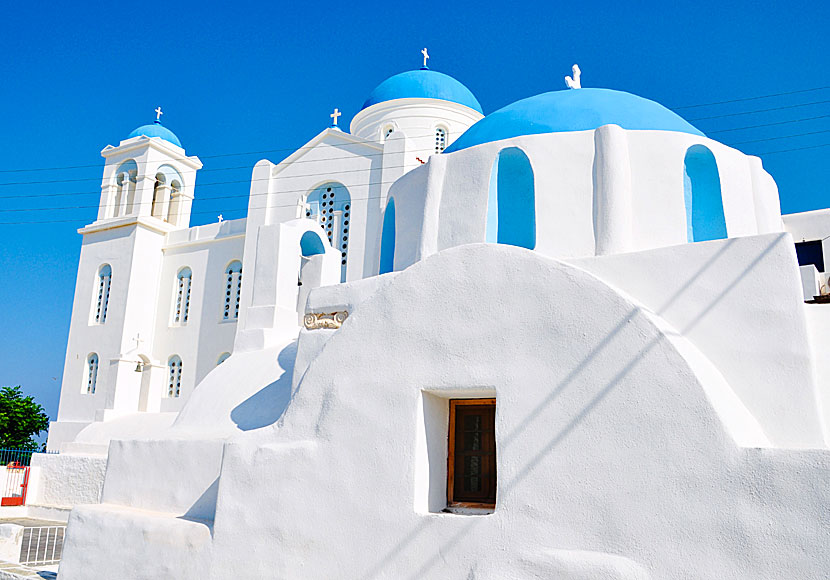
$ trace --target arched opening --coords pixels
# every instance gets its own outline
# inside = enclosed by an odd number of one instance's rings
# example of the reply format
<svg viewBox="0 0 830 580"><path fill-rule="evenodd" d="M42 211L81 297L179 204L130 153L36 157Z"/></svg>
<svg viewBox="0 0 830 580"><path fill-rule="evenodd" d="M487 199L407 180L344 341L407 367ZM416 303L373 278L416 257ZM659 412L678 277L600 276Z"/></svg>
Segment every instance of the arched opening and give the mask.
<svg viewBox="0 0 830 580"><path fill-rule="evenodd" d="M384 215L382 229L379 274L391 272L394 270L394 258L396 238L395 207L394 198L389 197Z"/></svg>
<svg viewBox="0 0 830 580"><path fill-rule="evenodd" d="M486 223L486 242L513 245L530 249L535 249L536 238L534 174L528 158L520 148L511 147L500 151L492 169L489 190Z"/></svg>
<svg viewBox="0 0 830 580"><path fill-rule="evenodd" d="M156 174L151 211L152 216L160 219L164 219L163 207L167 196L168 190L164 173L160 172Z"/></svg>
<svg viewBox="0 0 830 580"><path fill-rule="evenodd" d="M94 321L97 324L104 324L106 320L108 306L108 302L111 286L112 270L110 264L103 264L98 271L98 288Z"/></svg>
<svg viewBox="0 0 830 580"><path fill-rule="evenodd" d="M443 152L447 145L447 130L443 127L437 127L435 130L435 153L439 154Z"/></svg>
<svg viewBox="0 0 830 580"><path fill-rule="evenodd" d="M298 278L297 308L300 321L304 313L304 309L310 290L322 286L325 254L325 244L318 232L306 231L300 239L300 265Z"/></svg>
<svg viewBox="0 0 830 580"><path fill-rule="evenodd" d="M173 322L177 325L183 325L187 323L189 314L189 309L191 289L192 271L188 266L180 269L177 275L177 285L174 316Z"/></svg>
<svg viewBox="0 0 830 580"><path fill-rule="evenodd" d="M687 150L684 161L684 197L686 216L687 237L688 243L727 238L727 231L723 208L721 186L717 164L713 154L706 146L694 145Z"/></svg>
<svg viewBox="0 0 830 580"><path fill-rule="evenodd" d="M331 245L341 253L341 282L346 281L351 204L350 195L346 187L340 183L330 182L313 189L306 197L306 208L305 217L316 220L323 228Z"/></svg>
<svg viewBox="0 0 830 580"><path fill-rule="evenodd" d="M168 360L168 380L167 397L176 398L180 396L181 392L182 364L181 358L177 355L172 355Z"/></svg>
<svg viewBox="0 0 830 580"><path fill-rule="evenodd" d="M114 173L115 179L115 193L111 201L112 207L111 215L114 217L122 217L131 214L134 206L137 180L137 163L133 160L127 160L120 165Z"/></svg>
<svg viewBox="0 0 830 580"><path fill-rule="evenodd" d="M177 180L173 180L170 185L170 199L167 220L171 225L179 225L181 205L181 183Z"/></svg>
<svg viewBox="0 0 830 580"><path fill-rule="evenodd" d="M87 373L86 394L94 394L96 389L99 360L97 353L90 353L87 358Z"/></svg>
<svg viewBox="0 0 830 580"><path fill-rule="evenodd" d="M242 263L237 260L233 260L225 270L226 284L223 317L224 320L234 320L238 319L240 305L242 274Z"/></svg>
<svg viewBox="0 0 830 580"><path fill-rule="evenodd" d="M310 231L308 231L303 234L300 241L301 255L304 257L308 257L325 253L325 246L319 235Z"/></svg>

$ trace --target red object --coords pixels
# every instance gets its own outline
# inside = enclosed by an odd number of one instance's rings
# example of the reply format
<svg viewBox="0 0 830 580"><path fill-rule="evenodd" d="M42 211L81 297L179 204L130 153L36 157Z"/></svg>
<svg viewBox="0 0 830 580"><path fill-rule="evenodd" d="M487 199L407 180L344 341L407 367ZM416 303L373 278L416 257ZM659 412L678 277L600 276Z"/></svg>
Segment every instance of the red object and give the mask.
<svg viewBox="0 0 830 580"><path fill-rule="evenodd" d="M7 468L7 475L6 488L0 502L0 506L15 506L24 505L25 503L29 474L29 467L21 466L16 462L12 462Z"/></svg>

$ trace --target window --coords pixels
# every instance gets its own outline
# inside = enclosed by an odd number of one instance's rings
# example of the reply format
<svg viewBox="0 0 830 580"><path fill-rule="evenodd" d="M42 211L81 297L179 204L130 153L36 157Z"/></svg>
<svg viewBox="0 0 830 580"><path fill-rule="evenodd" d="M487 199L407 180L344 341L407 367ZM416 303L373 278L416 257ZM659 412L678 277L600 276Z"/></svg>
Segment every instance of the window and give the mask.
<svg viewBox="0 0 830 580"><path fill-rule="evenodd" d="M450 399L447 493L448 507L476 508L494 509L496 500L496 482L495 399Z"/></svg>
<svg viewBox="0 0 830 580"><path fill-rule="evenodd" d="M392 126L388 126L384 129L383 134L383 140L385 141L394 131L394 127Z"/></svg>
<svg viewBox="0 0 830 580"><path fill-rule="evenodd" d="M228 352L223 352L219 357L217 361L217 367L230 357L231 354Z"/></svg>
<svg viewBox="0 0 830 580"><path fill-rule="evenodd" d="M507 244L531 249L535 249L536 239L535 194L534 175L529 159L521 149L513 147L500 150L492 169L489 187L485 234L485 241L492 243Z"/></svg>
<svg viewBox="0 0 830 580"><path fill-rule="evenodd" d="M819 272L824 272L824 262L822 240L814 240L812 241L795 242L795 246L798 262L800 266L813 264Z"/></svg>
<svg viewBox="0 0 830 580"><path fill-rule="evenodd" d="M341 282L346 282L346 276L349 235L350 213L350 195L346 187L338 183L327 183L311 191L306 198L306 212L305 217L316 220L324 230L331 245L341 253Z"/></svg>
<svg viewBox="0 0 830 580"><path fill-rule="evenodd" d="M172 355L168 361L169 378L168 385L167 396L171 398L178 398L181 393L182 362L180 357L177 355Z"/></svg>
<svg viewBox="0 0 830 580"><path fill-rule="evenodd" d="M97 324L104 324L106 320L107 311L111 285L112 270L110 265L104 264L99 268L98 275L98 291L94 321Z"/></svg>
<svg viewBox="0 0 830 580"><path fill-rule="evenodd" d="M379 269L379 275L394 271L394 261L396 228L395 217L395 205L394 198L390 197L385 210L382 227L381 246Z"/></svg>
<svg viewBox="0 0 830 580"><path fill-rule="evenodd" d="M718 167L713 153L703 145L693 145L688 150L684 159L684 199L686 211L687 242L695 242L727 238L727 234Z"/></svg>
<svg viewBox="0 0 830 580"><path fill-rule="evenodd" d="M240 261L234 261L225 269L225 275L226 281L223 320L235 320L238 318L240 303L242 272L242 265Z"/></svg>
<svg viewBox="0 0 830 580"><path fill-rule="evenodd" d="M97 381L97 375L99 363L99 356L95 353L91 353L87 359L87 367L88 373L86 389L86 394L94 394L95 392Z"/></svg>
<svg viewBox="0 0 830 580"><path fill-rule="evenodd" d="M438 154L444 151L446 146L447 136L447 130L441 127L437 127L435 131L435 153Z"/></svg>
<svg viewBox="0 0 830 580"><path fill-rule="evenodd" d="M183 325L187 323L188 319L191 288L192 271L186 267L179 271L176 298L174 320L175 324Z"/></svg>

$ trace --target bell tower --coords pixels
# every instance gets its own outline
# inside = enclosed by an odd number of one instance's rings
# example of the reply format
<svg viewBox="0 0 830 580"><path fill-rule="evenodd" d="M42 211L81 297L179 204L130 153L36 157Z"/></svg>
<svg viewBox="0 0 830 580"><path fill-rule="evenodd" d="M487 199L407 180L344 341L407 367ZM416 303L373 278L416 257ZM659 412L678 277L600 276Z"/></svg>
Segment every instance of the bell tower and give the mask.
<svg viewBox="0 0 830 580"><path fill-rule="evenodd" d="M107 146L101 153L106 160L102 183L102 192L96 224L105 221L153 217L158 221L155 225L167 229L178 229L188 227L193 197L196 173L203 165L196 156L187 156L181 142L175 134L161 124L162 108L156 108L156 122L138 127L117 146Z"/></svg>

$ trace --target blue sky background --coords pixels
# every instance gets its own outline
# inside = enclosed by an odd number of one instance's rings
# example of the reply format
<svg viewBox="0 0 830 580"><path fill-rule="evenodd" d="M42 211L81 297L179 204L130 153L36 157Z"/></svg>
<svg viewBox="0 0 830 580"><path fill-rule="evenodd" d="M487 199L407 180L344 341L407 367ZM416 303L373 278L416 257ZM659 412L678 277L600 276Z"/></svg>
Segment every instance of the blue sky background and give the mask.
<svg viewBox="0 0 830 580"><path fill-rule="evenodd" d="M260 157L278 161L329 125L332 107L340 107L345 127L374 86L390 75L420 66L420 48L429 47L431 68L457 77L476 94L486 114L525 96L564 88L563 77L577 61L583 72L583 86L623 89L657 101L678 112L710 136L761 158L779 185L783 212L789 213L830 206L830 147L816 147L830 142L830 89L703 107L688 106L830 86L830 2L662 2L581 2L400 2L122 3L6 4L0 26L0 299L5 308L0 324L0 385L22 384L55 418L80 245L77 229L95 219L103 163L99 150L124 138L131 130L154 119L153 108L163 106L163 122L179 136L189 154L199 155L205 166L198 176L192 224L244 216L251 168ZM768 124L824 116L817 119L774 125ZM763 109L773 111L733 115Z"/></svg>

